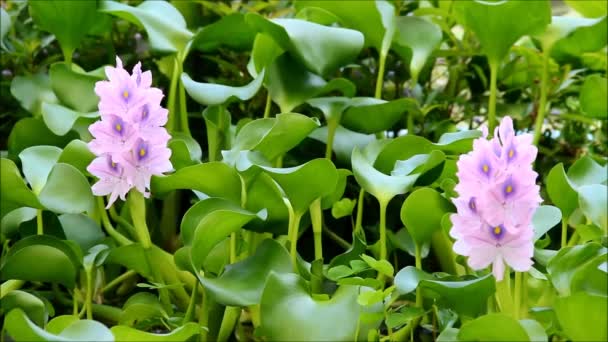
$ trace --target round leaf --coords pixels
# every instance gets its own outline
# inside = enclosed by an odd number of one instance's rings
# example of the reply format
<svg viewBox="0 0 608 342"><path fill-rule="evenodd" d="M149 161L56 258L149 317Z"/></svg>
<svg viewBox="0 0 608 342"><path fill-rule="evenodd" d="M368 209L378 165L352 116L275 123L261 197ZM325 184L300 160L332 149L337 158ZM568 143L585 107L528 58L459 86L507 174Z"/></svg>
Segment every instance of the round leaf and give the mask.
<svg viewBox="0 0 608 342"><path fill-rule="evenodd" d="M8 159L2 158L0 160L0 169L2 176L0 179L0 191L2 194L2 200L0 203L0 217L4 217L8 213L18 208L23 207L42 208L42 207L35 195L27 186L25 182L22 178L18 169L14 162Z"/></svg>
<svg viewBox="0 0 608 342"><path fill-rule="evenodd" d="M608 330L605 324L608 318L606 308L608 304L608 298L604 296L596 296L581 292L570 296L556 299L554 309L560 324L565 334L573 341L603 341L608 339Z"/></svg>
<svg viewBox="0 0 608 342"><path fill-rule="evenodd" d="M496 313L483 316L462 325L458 334L458 339L462 341L530 341L530 338L525 330L520 323L510 316L500 313ZM500 326L500 330L496 328Z"/></svg>
<svg viewBox="0 0 608 342"><path fill-rule="evenodd" d="M39 195L40 202L48 209L57 213L61 213L76 214L91 210L94 206L94 200L91 188L85 176L74 167L68 164L58 163L52 169L50 173L46 184Z"/></svg>
<svg viewBox="0 0 608 342"><path fill-rule="evenodd" d="M188 74L184 73L181 76L181 81L188 94L197 102L209 106L226 104L232 101L239 100L243 101L248 100L256 94L260 88L264 79L265 71L263 70L248 84L241 87L233 87L219 84L207 83L200 83L192 80Z"/></svg>
<svg viewBox="0 0 608 342"><path fill-rule="evenodd" d="M199 333L201 329L197 323L189 322L177 328L169 333L152 333L139 330L123 325L118 325L111 328L112 333L118 341L138 341L161 342L167 341L176 342L189 340L192 336Z"/></svg>
<svg viewBox="0 0 608 342"><path fill-rule="evenodd" d="M58 99L64 104L74 111L84 113L96 110L99 102L99 97L94 93L95 84L104 78L86 72L76 65L69 65L63 62L59 62L52 65L49 70L50 79L52 88Z"/></svg>
<svg viewBox="0 0 608 342"><path fill-rule="evenodd" d="M60 148L53 146L32 146L22 151L19 156L22 162L23 172L34 193L39 194L46 183L49 174L54 165L56 164L61 153L62 152Z"/></svg>

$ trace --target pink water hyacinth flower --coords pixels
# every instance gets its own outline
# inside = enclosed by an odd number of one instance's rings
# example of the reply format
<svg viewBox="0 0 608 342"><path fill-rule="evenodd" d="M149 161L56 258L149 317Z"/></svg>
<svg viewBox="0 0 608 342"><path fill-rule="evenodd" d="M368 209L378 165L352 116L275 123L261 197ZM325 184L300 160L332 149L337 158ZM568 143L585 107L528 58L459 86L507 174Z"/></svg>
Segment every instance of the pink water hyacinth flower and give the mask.
<svg viewBox="0 0 608 342"><path fill-rule="evenodd" d="M532 138L530 134L515 135L511 118L507 116L496 129L492 139L487 139L488 133L484 126L483 136L474 141L472 151L460 157L457 163L458 170L457 174L459 181L455 189L459 196L453 200L458 212L450 217L453 224L450 234L456 241L453 248L456 253L468 257L468 265L473 269L477 270L485 268L492 264L492 271L497 281L502 281L505 271L505 263L516 271L528 271L533 263L533 237L532 216L542 200L539 194L540 189L536 182L537 174L532 168L532 164L536 157L537 149L532 144Z"/></svg>
<svg viewBox="0 0 608 342"><path fill-rule="evenodd" d="M150 71L142 72L140 62L135 66L131 75L123 67L122 62L117 56L116 67L106 67L107 81L96 82L95 91L100 98L99 107L101 119L90 126L89 130L94 138L87 146L97 157L86 169L100 180L92 188L93 193L98 196L109 195L108 208L119 198L125 200L128 192L133 188L149 197L150 180L153 175L160 175L173 169L170 159L171 151L166 145L171 137L164 127L168 118L168 111L159 104L164 96L161 90L151 86L152 76Z"/></svg>

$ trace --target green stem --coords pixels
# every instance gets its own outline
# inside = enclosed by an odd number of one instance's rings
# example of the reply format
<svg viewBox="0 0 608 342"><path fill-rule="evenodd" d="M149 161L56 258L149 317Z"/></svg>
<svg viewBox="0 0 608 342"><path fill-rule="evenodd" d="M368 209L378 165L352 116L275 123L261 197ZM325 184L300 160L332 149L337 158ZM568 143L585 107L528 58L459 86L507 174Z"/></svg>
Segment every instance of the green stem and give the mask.
<svg viewBox="0 0 608 342"><path fill-rule="evenodd" d="M232 232L230 236L230 240L229 249L230 247L229 259L231 264L235 263L237 258L236 253L236 232Z"/></svg>
<svg viewBox="0 0 608 342"><path fill-rule="evenodd" d="M515 319L519 319L520 314L521 294L521 283L522 281L521 272L519 272L515 271L514 283L513 308L513 314Z"/></svg>
<svg viewBox="0 0 608 342"><path fill-rule="evenodd" d="M42 235L44 234L43 229L43 223L42 210L38 208L36 216L37 220L37 235Z"/></svg>
<svg viewBox="0 0 608 342"><path fill-rule="evenodd" d="M379 200L380 208L380 220L379 224L380 242L380 260L387 260L387 244L386 221L386 212L389 200Z"/></svg>
<svg viewBox="0 0 608 342"><path fill-rule="evenodd" d="M360 192L358 198L357 206L357 210L355 226L355 233L359 232L362 228L362 221L363 207L363 203L365 192L366 191L362 188L361 187Z"/></svg>
<svg viewBox="0 0 608 342"><path fill-rule="evenodd" d="M136 190L131 190L127 199L130 209L132 219L139 241L144 249L144 252L146 260L152 273L153 280L162 285L164 284L163 278L160 274L157 266L152 260L152 244L146 221L146 215L145 200L142 194ZM168 289L164 287L160 287L158 290L161 302L168 313L172 313L172 307L170 302Z"/></svg>
<svg viewBox="0 0 608 342"><path fill-rule="evenodd" d="M183 320L183 324L190 322L193 318L196 305L195 305L198 293L198 285L195 285L192 290L188 307Z"/></svg>
<svg viewBox="0 0 608 342"><path fill-rule="evenodd" d="M25 281L21 280L12 279L4 282L0 285L0 299L10 292L19 289L24 285Z"/></svg>
<svg viewBox="0 0 608 342"><path fill-rule="evenodd" d="M78 308L78 302L76 293L75 290L72 294L72 302L73 316L79 318L80 316Z"/></svg>
<svg viewBox="0 0 608 342"><path fill-rule="evenodd" d="M92 320L93 316L92 315L92 307L93 285L93 274L94 270L89 270L85 272L86 274L86 291L85 298L86 316L88 320Z"/></svg>
<svg viewBox="0 0 608 342"><path fill-rule="evenodd" d="M322 245L322 232L323 228L322 219L321 198L317 198L310 206L310 212L313 231L314 239L314 246L315 260L321 259L323 258Z"/></svg>
<svg viewBox="0 0 608 342"><path fill-rule="evenodd" d="M547 98L548 88L547 82L548 78L548 69L549 55L548 51L543 51L542 68L540 88L540 97L539 104L537 110L537 115L536 119L533 143L537 145L540 139L542 132L542 126L544 122L544 118L546 111Z"/></svg>
<svg viewBox="0 0 608 342"><path fill-rule="evenodd" d="M223 342L228 340L236 324L241 312L241 307L230 307L230 306L225 309L217 339L218 342Z"/></svg>
<svg viewBox="0 0 608 342"><path fill-rule="evenodd" d="M446 232L442 229L440 229L432 234L431 239L431 249L434 253L443 271L449 273L454 274L460 276L466 274L464 267L460 265L456 262L456 257L453 251L453 245Z"/></svg>
<svg viewBox="0 0 608 342"><path fill-rule="evenodd" d="M323 225L322 229L325 234L326 234L339 245L345 249L349 250L352 246L352 245L338 235L332 231L325 225Z"/></svg>
<svg viewBox="0 0 608 342"><path fill-rule="evenodd" d="M418 270L422 270L421 261L421 249L418 243L415 243L415 266ZM416 306L418 307L422 307L422 299L421 290L420 286L417 286L416 291Z"/></svg>
<svg viewBox="0 0 608 342"><path fill-rule="evenodd" d="M505 273L502 281L496 282L496 298L501 312L509 315L513 315L513 301L511 293L510 278L510 271L508 266L505 266Z"/></svg>
<svg viewBox="0 0 608 342"><path fill-rule="evenodd" d="M127 279L138 274L133 270L129 270L119 276L115 278L102 288L101 292L104 293L109 291L117 286Z"/></svg>
<svg viewBox="0 0 608 342"><path fill-rule="evenodd" d="M199 316L199 326L201 327L200 332L200 342L206 342L208 339L209 311L211 307L210 303L211 304L205 289L203 288L201 292L202 296L201 309Z"/></svg>
<svg viewBox="0 0 608 342"><path fill-rule="evenodd" d="M488 109L488 121L490 135L494 130L496 123L496 109L497 87L497 82L498 62L492 61L490 63L490 72L491 76L490 83L490 93Z"/></svg>
<svg viewBox="0 0 608 342"><path fill-rule="evenodd" d="M179 64L177 54L174 59L173 72L171 79L170 85L167 105L169 113L168 120L166 126L167 130L171 133L175 131L178 126L176 122L178 119L175 106L178 78L178 73Z"/></svg>
<svg viewBox="0 0 608 342"><path fill-rule="evenodd" d="M334 143L335 133L337 128L340 121L332 119L327 121L327 127L328 129L327 134L327 139L325 157L326 159L330 160L332 159L333 141Z"/></svg>
<svg viewBox="0 0 608 342"><path fill-rule="evenodd" d="M414 117L413 119L414 113L411 111L409 111L407 118L407 125L408 135L414 135Z"/></svg>
<svg viewBox="0 0 608 342"><path fill-rule="evenodd" d="M272 104L272 100L269 93L267 93L266 101L265 105L264 114L263 118L269 118Z"/></svg>
<svg viewBox="0 0 608 342"><path fill-rule="evenodd" d="M99 209L101 216L102 224L108 234L117 242L122 246L129 245L133 243L133 242L115 230L110 221L107 213L104 207L104 202L102 197L97 197L97 201Z"/></svg>
<svg viewBox="0 0 608 342"><path fill-rule="evenodd" d="M185 89L181 81L178 81L179 85L180 111L180 120L182 131L191 137L191 133L189 128L188 115L186 98L185 93ZM179 74L182 74L183 66L180 62L179 67L180 67Z"/></svg>
<svg viewBox="0 0 608 342"><path fill-rule="evenodd" d="M290 254L293 265L297 268L297 243L299 232L299 226L302 215L298 213L293 213L293 219L290 219L292 227L291 227L290 248Z"/></svg>
<svg viewBox="0 0 608 342"><path fill-rule="evenodd" d="M527 318L528 312L528 308L527 304L528 300L528 272L523 272L523 276L521 281L522 285L522 297L521 301L520 318Z"/></svg>
<svg viewBox="0 0 608 342"><path fill-rule="evenodd" d="M375 87L375 93L374 97L378 99L381 99L382 95L383 81L384 75L385 65L387 54L381 52L379 56L379 65L377 77Z"/></svg>
<svg viewBox="0 0 608 342"><path fill-rule="evenodd" d="M563 248L567 246L567 242L568 226L568 217L563 217L562 219L562 223L561 242L561 248Z"/></svg>

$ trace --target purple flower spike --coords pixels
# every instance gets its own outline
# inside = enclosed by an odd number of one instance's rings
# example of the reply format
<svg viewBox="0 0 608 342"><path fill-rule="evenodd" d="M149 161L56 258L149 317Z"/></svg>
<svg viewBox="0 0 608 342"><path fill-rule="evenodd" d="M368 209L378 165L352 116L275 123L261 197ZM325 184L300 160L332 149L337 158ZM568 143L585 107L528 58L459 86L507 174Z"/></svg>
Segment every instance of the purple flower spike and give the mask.
<svg viewBox="0 0 608 342"><path fill-rule="evenodd" d="M131 75L123 68L122 61L117 57L116 67L106 67L107 81L98 81L94 90L100 98L99 107L101 119L90 126L89 130L94 138L88 145L90 150L98 156L88 167L88 171L100 179L92 188L94 194L100 196L110 195L108 207L119 197L124 201L126 194L134 187L148 197L149 195L150 180L153 175L160 175L173 169L170 159L171 150L166 147L171 137L164 127L168 118L168 111L159 105L164 96L161 90L151 87L152 77L150 71L141 72L141 63L136 64Z"/></svg>
<svg viewBox="0 0 608 342"><path fill-rule="evenodd" d="M468 257L468 263L471 268L478 270L493 265L492 271L497 281L501 281L504 275L505 263L517 271L526 271L532 266L533 242L532 216L542 200L539 194L539 188L536 184L537 173L533 171L531 163L535 160L537 151L529 134L516 136L511 118L506 116L495 131L492 140L487 140L487 129L482 137L474 141L473 150L469 153L460 157L457 165L459 182L455 188L460 196L453 200L458 212L451 216L453 226L449 234L455 238L454 251L459 254Z"/></svg>

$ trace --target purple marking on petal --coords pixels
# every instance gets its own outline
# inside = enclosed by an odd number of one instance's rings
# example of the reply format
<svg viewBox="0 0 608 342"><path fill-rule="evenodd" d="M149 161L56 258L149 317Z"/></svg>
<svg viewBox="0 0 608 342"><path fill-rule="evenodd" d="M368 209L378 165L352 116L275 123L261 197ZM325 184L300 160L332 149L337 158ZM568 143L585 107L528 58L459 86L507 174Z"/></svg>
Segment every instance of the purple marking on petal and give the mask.
<svg viewBox="0 0 608 342"><path fill-rule="evenodd" d="M129 88L127 87L125 87L122 91L120 95L124 102L129 102L129 98L130 99L132 94Z"/></svg>
<svg viewBox="0 0 608 342"><path fill-rule="evenodd" d="M504 225L500 224L501 225L489 226L488 227L488 228L492 236L498 241L500 241L504 235L505 233L505 229Z"/></svg>
<svg viewBox="0 0 608 342"><path fill-rule="evenodd" d="M140 161L146 159L149 153L149 148L148 144L144 141L140 139L136 145L136 148L135 152L137 156L137 160Z"/></svg>
<svg viewBox="0 0 608 342"><path fill-rule="evenodd" d="M517 188L512 179L512 177L509 177L506 182L504 182L502 186L503 195L506 199L512 196L516 193Z"/></svg>
<svg viewBox="0 0 608 342"><path fill-rule="evenodd" d="M107 162L109 169L113 171L114 173L119 174L120 172L119 164L114 162L111 157L111 156L108 155L106 159L107 159Z"/></svg>
<svg viewBox="0 0 608 342"><path fill-rule="evenodd" d="M141 114L141 119L142 121L146 121L149 116L149 107L147 104L143 106Z"/></svg>
<svg viewBox="0 0 608 342"><path fill-rule="evenodd" d="M506 152L507 160L509 163L517 157L517 151L513 143L512 142Z"/></svg>
<svg viewBox="0 0 608 342"><path fill-rule="evenodd" d="M112 123L112 128L114 132L121 136L123 136L126 128L125 122L118 116L114 116L114 119Z"/></svg>
<svg viewBox="0 0 608 342"><path fill-rule="evenodd" d="M481 162L479 166L481 173L487 176L488 177L490 176L492 169L491 165L490 164L485 157Z"/></svg>
<svg viewBox="0 0 608 342"><path fill-rule="evenodd" d="M471 197L469 201L468 205L472 212L475 213L477 212L476 200L475 197Z"/></svg>

